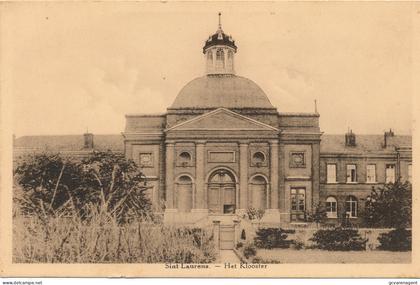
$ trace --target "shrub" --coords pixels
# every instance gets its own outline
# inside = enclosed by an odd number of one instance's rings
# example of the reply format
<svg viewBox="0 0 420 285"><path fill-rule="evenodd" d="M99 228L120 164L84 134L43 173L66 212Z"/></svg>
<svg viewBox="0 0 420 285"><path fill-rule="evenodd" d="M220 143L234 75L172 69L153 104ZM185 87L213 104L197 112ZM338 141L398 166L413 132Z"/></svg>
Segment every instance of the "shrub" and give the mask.
<svg viewBox="0 0 420 285"><path fill-rule="evenodd" d="M239 249L243 247L243 243L242 242L238 242L236 245L236 249Z"/></svg>
<svg viewBox="0 0 420 285"><path fill-rule="evenodd" d="M261 220L265 213L265 211L261 209L256 209L251 207L247 209L246 215L249 220L254 220L256 219Z"/></svg>
<svg viewBox="0 0 420 285"><path fill-rule="evenodd" d="M294 230L284 230L280 228L261 228L256 232L256 236L254 240L255 245L259 248L271 249L274 248L287 248L291 246L292 241L286 240L289 233L294 233Z"/></svg>
<svg viewBox="0 0 420 285"><path fill-rule="evenodd" d="M28 157L15 168L14 176L18 186L14 188L15 192L14 198L21 211L27 215L36 215L42 218L49 216L70 216L76 210L78 215L85 219L91 217L90 211L101 213L105 212L117 218L118 223L124 223L134 220L152 217L151 204L146 195L147 187L145 175L138 171L138 168L134 162L126 159L123 155L110 152L95 152L80 161L65 159L57 154L36 154Z"/></svg>
<svg viewBox="0 0 420 285"><path fill-rule="evenodd" d="M314 248L317 248L325 250L337 250L341 251L360 250L365 250L367 239L362 239L357 230L353 229L349 229L339 227L332 229L322 229L315 232L313 236L310 240L314 242Z"/></svg>
<svg viewBox="0 0 420 285"><path fill-rule="evenodd" d="M303 248L305 247L303 242L301 241L299 241L293 240L292 245L293 248L297 250L305 249Z"/></svg>
<svg viewBox="0 0 420 285"><path fill-rule="evenodd" d="M246 234L244 229L242 229L241 233L241 237L239 237L243 240L246 240Z"/></svg>
<svg viewBox="0 0 420 285"><path fill-rule="evenodd" d="M243 255L244 253L245 258L247 258L247 259L253 256L255 256L257 251L255 245L253 244L249 244L245 246L243 250Z"/></svg>
<svg viewBox="0 0 420 285"><path fill-rule="evenodd" d="M380 242L378 249L393 251L410 251L412 247L411 245L412 243L412 235L411 230L401 229L396 229L387 233L383 233L378 237L378 241Z"/></svg>
<svg viewBox="0 0 420 285"><path fill-rule="evenodd" d="M274 259L266 259L259 257L254 257L251 263L268 264L279 264L282 263L278 260Z"/></svg>

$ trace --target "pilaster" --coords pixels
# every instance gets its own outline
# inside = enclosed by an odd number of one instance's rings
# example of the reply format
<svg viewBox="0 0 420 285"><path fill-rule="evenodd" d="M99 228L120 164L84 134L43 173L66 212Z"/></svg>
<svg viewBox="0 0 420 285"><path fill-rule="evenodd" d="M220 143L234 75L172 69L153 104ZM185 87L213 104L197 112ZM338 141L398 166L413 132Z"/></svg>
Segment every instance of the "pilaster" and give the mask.
<svg viewBox="0 0 420 285"><path fill-rule="evenodd" d="M248 201L249 197L248 192L248 143L242 142L241 142L239 146L240 152L240 170L239 177L240 175L239 182L239 205L240 209L244 209L248 208Z"/></svg>

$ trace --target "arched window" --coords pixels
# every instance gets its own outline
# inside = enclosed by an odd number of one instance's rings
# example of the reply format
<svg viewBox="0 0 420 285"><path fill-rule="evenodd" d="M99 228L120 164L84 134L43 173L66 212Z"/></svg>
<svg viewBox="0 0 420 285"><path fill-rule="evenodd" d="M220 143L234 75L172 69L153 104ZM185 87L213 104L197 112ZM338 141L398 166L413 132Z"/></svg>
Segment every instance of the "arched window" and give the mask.
<svg viewBox="0 0 420 285"><path fill-rule="evenodd" d="M213 176L211 177L209 182L212 183L231 183L235 182L235 180L229 172L224 170L217 170L219 171L215 172Z"/></svg>
<svg viewBox="0 0 420 285"><path fill-rule="evenodd" d="M186 166L190 165L192 158L190 153L185 151L179 154L179 161L182 166Z"/></svg>
<svg viewBox="0 0 420 285"><path fill-rule="evenodd" d="M356 198L353 196L348 196L346 200L346 213L347 217L352 218L358 217L357 216L357 210L358 206L357 203L358 203Z"/></svg>
<svg viewBox="0 0 420 285"><path fill-rule="evenodd" d="M258 209L265 210L267 206L267 184L266 180L263 176L259 175L254 177L253 177L250 182L250 187L252 198L252 203L251 203L253 208Z"/></svg>
<svg viewBox="0 0 420 285"><path fill-rule="evenodd" d="M188 212L191 210L192 206L192 191L193 186L191 178L188 176L184 175L180 177L179 177L176 184L177 194L177 207L179 212Z"/></svg>
<svg viewBox="0 0 420 285"><path fill-rule="evenodd" d="M265 162L266 158L264 153L262 152L255 152L252 157L252 161L256 166L260 166Z"/></svg>
<svg viewBox="0 0 420 285"><path fill-rule="evenodd" d="M225 67L224 58L224 51L222 49L218 49L216 52L216 68L219 69L223 69Z"/></svg>
<svg viewBox="0 0 420 285"><path fill-rule="evenodd" d="M326 209L327 217L330 218L337 218L337 201L333 196L332 198L331 196L326 199Z"/></svg>

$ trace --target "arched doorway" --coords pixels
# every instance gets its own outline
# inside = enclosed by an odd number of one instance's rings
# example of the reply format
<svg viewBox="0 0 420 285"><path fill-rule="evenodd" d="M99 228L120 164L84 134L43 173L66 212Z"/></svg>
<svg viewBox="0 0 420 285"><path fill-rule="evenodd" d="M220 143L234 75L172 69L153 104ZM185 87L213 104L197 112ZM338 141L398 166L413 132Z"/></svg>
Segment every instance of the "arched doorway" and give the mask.
<svg viewBox="0 0 420 285"><path fill-rule="evenodd" d="M218 169L212 173L209 177L208 182L208 205L210 213L214 213L233 214L236 208L236 181L234 175L230 171L223 169Z"/></svg>

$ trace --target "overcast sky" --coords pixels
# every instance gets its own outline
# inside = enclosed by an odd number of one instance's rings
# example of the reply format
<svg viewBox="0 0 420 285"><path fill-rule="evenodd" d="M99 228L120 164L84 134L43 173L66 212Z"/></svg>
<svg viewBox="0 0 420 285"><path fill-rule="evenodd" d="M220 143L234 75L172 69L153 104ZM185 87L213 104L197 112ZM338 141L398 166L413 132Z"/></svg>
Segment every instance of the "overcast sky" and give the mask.
<svg viewBox="0 0 420 285"><path fill-rule="evenodd" d="M264 90L272 103L281 112L314 112L314 99L317 99L321 128L325 133L344 133L349 126L356 133L380 134L386 129L393 128L397 134L409 134L411 129L412 57L412 6L408 3L302 3L165 3L112 3L99 2L95 3L13 3L3 15L3 24L7 23L8 29L1 37L3 41L3 54L9 58L8 76L4 82L14 99L14 132L17 136L40 134L81 134L88 128L93 133L119 133L123 131L126 113L154 113L165 112L183 86L194 78L204 74L204 59L202 48L204 42L217 28L217 13L221 10L223 30L235 39L238 49L235 60L237 74L252 79Z"/></svg>

